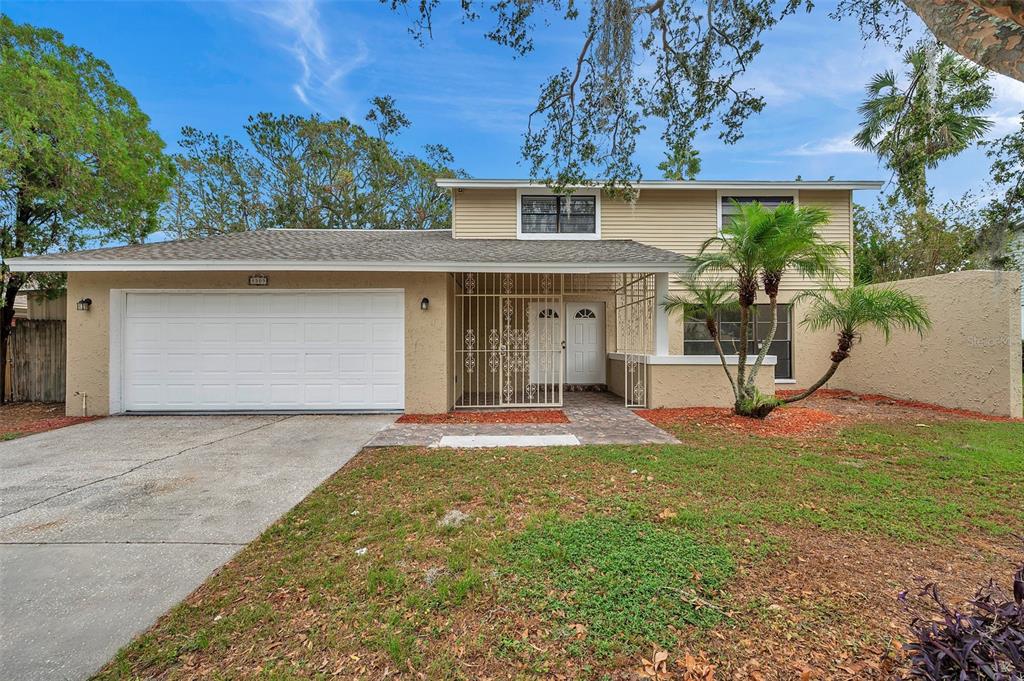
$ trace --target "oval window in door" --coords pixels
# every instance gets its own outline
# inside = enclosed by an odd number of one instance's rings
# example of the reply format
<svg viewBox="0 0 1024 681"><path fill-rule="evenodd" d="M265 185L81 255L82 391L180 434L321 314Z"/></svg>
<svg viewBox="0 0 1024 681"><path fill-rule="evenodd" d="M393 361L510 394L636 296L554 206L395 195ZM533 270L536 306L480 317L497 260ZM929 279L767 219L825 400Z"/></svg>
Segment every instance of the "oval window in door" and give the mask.
<svg viewBox="0 0 1024 681"><path fill-rule="evenodd" d="M541 310L538 316L541 319L549 319L553 318L556 319L560 317L557 311L550 308L545 309Z"/></svg>
<svg viewBox="0 0 1024 681"><path fill-rule="evenodd" d="M596 314L590 309L586 308L582 308L576 312L575 317L577 319L596 319Z"/></svg>

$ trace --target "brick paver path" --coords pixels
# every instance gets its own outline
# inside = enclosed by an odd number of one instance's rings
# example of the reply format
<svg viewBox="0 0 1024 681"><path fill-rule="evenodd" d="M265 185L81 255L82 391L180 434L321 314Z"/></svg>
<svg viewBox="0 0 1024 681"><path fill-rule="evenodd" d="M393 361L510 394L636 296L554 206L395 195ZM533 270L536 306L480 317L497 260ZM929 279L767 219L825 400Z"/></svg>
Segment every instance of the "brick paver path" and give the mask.
<svg viewBox="0 0 1024 681"><path fill-rule="evenodd" d="M605 392L565 392L563 409L570 422L563 424L395 424L377 434L368 445L374 447L407 445L416 446L435 446L444 435L501 435L505 436L530 435L573 435L583 444L668 444L679 443L674 437L625 408L621 397Z"/></svg>

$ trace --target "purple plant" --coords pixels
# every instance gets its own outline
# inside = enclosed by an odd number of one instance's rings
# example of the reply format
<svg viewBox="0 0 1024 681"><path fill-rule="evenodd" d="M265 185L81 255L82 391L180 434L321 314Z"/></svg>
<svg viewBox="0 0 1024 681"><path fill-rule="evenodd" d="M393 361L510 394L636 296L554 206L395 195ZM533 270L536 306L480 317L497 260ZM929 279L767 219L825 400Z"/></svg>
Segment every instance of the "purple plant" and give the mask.
<svg viewBox="0 0 1024 681"><path fill-rule="evenodd" d="M942 598L935 583L926 584L917 595L927 599L931 606L927 616L916 615L910 625L914 640L903 646L910 660L908 678L932 681L1024 681L1024 563L1014 573L1012 599L993 580L981 587L962 609L949 606ZM907 606L907 591L900 595L900 601Z"/></svg>

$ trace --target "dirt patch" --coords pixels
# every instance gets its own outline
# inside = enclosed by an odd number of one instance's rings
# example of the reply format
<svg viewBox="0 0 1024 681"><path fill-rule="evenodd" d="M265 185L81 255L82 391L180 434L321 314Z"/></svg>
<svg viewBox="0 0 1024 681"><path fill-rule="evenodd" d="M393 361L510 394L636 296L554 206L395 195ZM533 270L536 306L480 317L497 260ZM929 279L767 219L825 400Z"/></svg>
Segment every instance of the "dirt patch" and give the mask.
<svg viewBox="0 0 1024 681"><path fill-rule="evenodd" d="M397 422L405 424L555 424L570 423L567 417L562 410L518 410L516 411L491 411L471 412L463 411L440 414L406 414L399 418Z"/></svg>
<svg viewBox="0 0 1024 681"><path fill-rule="evenodd" d="M725 679L898 679L904 654L900 646L910 638L908 613L897 600L900 592L917 588L915 578L937 583L949 603L961 603L991 578L1007 586L1015 564L1021 559L1019 547L966 538L961 548L933 545L924 547L859 535L775 526L769 533L787 544L788 550L776 560L745 565L732 590L740 611L733 620L716 627L704 641L681 642L680 649L707 650Z"/></svg>
<svg viewBox="0 0 1024 681"><path fill-rule="evenodd" d="M696 407L690 408L639 410L635 413L659 427L675 426L689 424L700 426L722 427L737 431L766 436L789 436L810 433L831 425L840 420L839 416L819 409L804 407L779 408L763 420L735 415L732 410L725 408Z"/></svg>
<svg viewBox="0 0 1024 681"><path fill-rule="evenodd" d="M876 416L875 420L894 420L920 418L922 411L942 417L961 418L1000 422L1024 422L1024 419L1019 419L986 414L969 410L949 408L929 403L898 399L878 394L860 394L843 390L821 389L805 402L834 413L842 413L859 415L872 413ZM776 391L776 396L783 397L799 393L801 391Z"/></svg>
<svg viewBox="0 0 1024 681"><path fill-rule="evenodd" d="M0 439L12 439L16 437L52 430L63 427L93 420L100 417L71 417L63 415L65 408L63 403L16 403L0 406Z"/></svg>

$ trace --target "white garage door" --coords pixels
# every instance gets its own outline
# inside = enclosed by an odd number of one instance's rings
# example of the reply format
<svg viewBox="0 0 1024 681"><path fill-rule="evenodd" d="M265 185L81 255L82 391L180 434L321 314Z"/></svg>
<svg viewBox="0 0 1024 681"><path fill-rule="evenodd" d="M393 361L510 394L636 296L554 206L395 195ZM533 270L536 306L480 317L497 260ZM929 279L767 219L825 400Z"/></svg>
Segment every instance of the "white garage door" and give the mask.
<svg viewBox="0 0 1024 681"><path fill-rule="evenodd" d="M125 411L308 410L390 410L404 407L404 294L399 291L313 291L305 292L128 293L125 302L123 390Z"/></svg>

